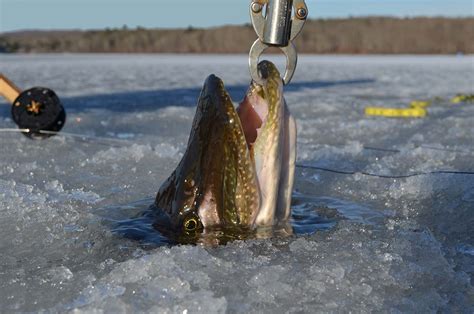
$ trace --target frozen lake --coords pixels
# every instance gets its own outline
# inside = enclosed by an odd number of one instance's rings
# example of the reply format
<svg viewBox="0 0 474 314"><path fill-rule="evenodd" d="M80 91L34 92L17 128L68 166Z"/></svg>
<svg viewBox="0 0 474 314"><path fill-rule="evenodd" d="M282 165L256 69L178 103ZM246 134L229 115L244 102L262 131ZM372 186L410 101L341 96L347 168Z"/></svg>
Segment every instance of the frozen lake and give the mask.
<svg viewBox="0 0 474 314"><path fill-rule="evenodd" d="M293 82L286 89L285 98L298 124L298 161L293 206L296 212L314 213L317 232L305 235L304 227L293 237L238 241L214 248L195 246L157 246L160 236L147 228L140 215L152 201L161 183L175 167L184 151L201 86L208 75L214 73L223 79L234 100L241 101L249 82L246 56L97 55L0 55L0 71L24 89L39 85L54 89L63 102L68 115L63 134L43 141L34 141L7 129L15 128L5 101L0 99L0 219L0 312L52 312L104 310L108 312L182 312L195 313L222 312L241 313L262 311L270 313L291 312L474 312L474 103L452 104L449 100L458 93L474 93L474 57L401 56L341 57L302 56ZM435 99L424 119L390 119L363 116L365 106L405 107L412 99Z"/></svg>

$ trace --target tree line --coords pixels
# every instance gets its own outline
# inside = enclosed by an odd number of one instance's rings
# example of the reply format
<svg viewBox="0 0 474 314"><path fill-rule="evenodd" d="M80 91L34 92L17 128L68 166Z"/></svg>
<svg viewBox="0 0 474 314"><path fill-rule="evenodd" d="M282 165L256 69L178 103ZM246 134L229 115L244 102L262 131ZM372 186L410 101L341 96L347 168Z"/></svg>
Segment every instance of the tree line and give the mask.
<svg viewBox="0 0 474 314"><path fill-rule="evenodd" d="M324 54L454 54L459 53L470 54L474 53L474 18L409 18L367 17L365 18L330 19L309 20L295 43L300 53ZM130 29L126 27L115 29L76 31L23 31L0 34L0 52L11 53L175 53L247 53L256 36L250 24L240 26L225 26L205 29L189 27L185 29L146 29L141 27Z"/></svg>

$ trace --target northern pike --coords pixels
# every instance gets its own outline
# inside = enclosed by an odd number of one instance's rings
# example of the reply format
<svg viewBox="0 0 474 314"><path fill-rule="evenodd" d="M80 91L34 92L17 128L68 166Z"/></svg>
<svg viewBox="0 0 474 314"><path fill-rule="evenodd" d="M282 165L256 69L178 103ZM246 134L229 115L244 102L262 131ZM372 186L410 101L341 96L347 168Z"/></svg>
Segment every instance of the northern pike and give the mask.
<svg viewBox="0 0 474 314"><path fill-rule="evenodd" d="M287 222L290 215L291 192L293 188L296 152L296 125L283 97L283 84L279 71L271 62L264 61L259 64L259 70L264 80L263 85L252 82L244 99L236 109L221 79L213 75L208 76L201 92L186 151L177 167L167 180L163 183L156 196L155 207L163 214L155 225L160 231L167 229L181 235L193 236L217 229L224 233L239 230L252 231L259 227L268 227Z"/></svg>

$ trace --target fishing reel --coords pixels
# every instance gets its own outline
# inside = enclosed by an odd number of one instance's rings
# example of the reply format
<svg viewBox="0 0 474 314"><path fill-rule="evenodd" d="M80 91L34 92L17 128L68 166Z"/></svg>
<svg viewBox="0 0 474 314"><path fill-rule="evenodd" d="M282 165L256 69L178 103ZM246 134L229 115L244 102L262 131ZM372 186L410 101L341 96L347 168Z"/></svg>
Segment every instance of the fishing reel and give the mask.
<svg viewBox="0 0 474 314"><path fill-rule="evenodd" d="M66 120L66 114L65 110L56 94L53 90L43 87L35 87L22 91L4 76L0 73L0 95L4 96L12 105L11 110L12 118L23 134L28 137L34 139L43 139L54 135L62 129Z"/></svg>

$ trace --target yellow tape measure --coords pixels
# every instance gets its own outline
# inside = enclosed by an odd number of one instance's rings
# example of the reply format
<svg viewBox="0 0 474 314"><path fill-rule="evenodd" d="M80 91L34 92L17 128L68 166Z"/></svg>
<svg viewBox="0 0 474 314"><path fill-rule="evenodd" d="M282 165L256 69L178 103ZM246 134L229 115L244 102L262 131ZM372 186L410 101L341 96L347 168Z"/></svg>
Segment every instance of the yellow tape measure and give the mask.
<svg viewBox="0 0 474 314"><path fill-rule="evenodd" d="M456 104L464 102L474 102L474 94L460 94L458 95L457 95L453 98L451 100L452 103Z"/></svg>
<svg viewBox="0 0 474 314"><path fill-rule="evenodd" d="M394 118L422 118L427 116L427 108L435 101L439 101L443 100L437 97L432 100L415 100L411 101L408 108L397 108L375 107L365 107L365 114L368 116L380 116ZM451 99L451 103L457 104L464 102L474 102L474 94L459 94Z"/></svg>
<svg viewBox="0 0 474 314"><path fill-rule="evenodd" d="M415 100L410 102L410 107L413 108L425 108L431 105L432 102L431 101L427 101Z"/></svg>
<svg viewBox="0 0 474 314"><path fill-rule="evenodd" d="M419 118L426 117L427 113L426 109L420 107L410 108L395 108L373 107L366 107L365 110L365 114L369 116L379 116L397 118Z"/></svg>

